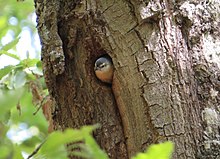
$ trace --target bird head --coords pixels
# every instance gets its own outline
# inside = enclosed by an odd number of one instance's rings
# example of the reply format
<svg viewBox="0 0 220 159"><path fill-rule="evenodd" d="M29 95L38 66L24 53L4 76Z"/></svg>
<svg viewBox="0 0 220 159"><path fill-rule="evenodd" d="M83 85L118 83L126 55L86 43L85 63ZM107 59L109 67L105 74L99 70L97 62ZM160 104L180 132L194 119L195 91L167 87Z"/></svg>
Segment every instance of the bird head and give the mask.
<svg viewBox="0 0 220 159"><path fill-rule="evenodd" d="M104 82L110 83L112 82L113 74L113 64L110 58L106 57L101 57L97 59L95 63L94 70L97 77L99 79Z"/></svg>

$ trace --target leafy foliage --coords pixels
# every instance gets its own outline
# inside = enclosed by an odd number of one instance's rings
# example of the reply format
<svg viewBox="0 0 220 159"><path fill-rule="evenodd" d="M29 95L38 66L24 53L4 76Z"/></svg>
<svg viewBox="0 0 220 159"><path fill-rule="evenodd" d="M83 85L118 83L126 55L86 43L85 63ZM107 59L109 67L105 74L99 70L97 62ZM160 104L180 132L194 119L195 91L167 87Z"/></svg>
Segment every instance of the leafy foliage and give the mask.
<svg viewBox="0 0 220 159"><path fill-rule="evenodd" d="M49 158L58 159L67 159L67 155L73 155L76 156L89 159L108 159L108 157L106 153L102 150L101 150L99 146L94 139L91 134L94 129L98 127L97 125L93 126L86 126L82 127L80 130L67 129L63 132L57 131L52 133L45 142L40 149L36 157L40 157L44 156L44 158L51 159ZM166 143L162 143L155 145L151 145L146 152L142 153L139 153L134 157L131 159L170 159L173 150L173 146L172 142L164 142ZM67 152L64 146L64 145L70 143L72 144L68 146L69 150L69 154Z"/></svg>
<svg viewBox="0 0 220 159"><path fill-rule="evenodd" d="M1 38L5 36L8 32L12 32L14 37L17 37L21 32L24 26L25 27L29 27L33 34L35 30L35 26L31 20L31 16L29 15L33 14L34 9L34 5L32 0L27 0L21 3L22 2L19 3L14 0L10 0L4 1L6 0L0 0L0 9L1 7L0 14L0 31L1 29L0 36Z"/></svg>
<svg viewBox="0 0 220 159"><path fill-rule="evenodd" d="M107 158L107 156L99 147L91 135L92 131L98 126L84 126L79 130L67 129L63 132L58 131L54 132L50 135L45 143L41 148L38 155L40 156L44 156L47 158L67 158L67 154L68 155L64 146L65 144L72 143L71 146L68 147L72 149L72 152L70 152L70 155L74 155L83 157L88 158L97 158L103 159ZM75 148L79 148L83 151L79 152L78 150L74 150ZM84 144L81 143L84 142Z"/></svg>
<svg viewBox="0 0 220 159"><path fill-rule="evenodd" d="M42 83L42 70L39 58L30 59L27 55L26 59L20 57L21 52L16 48L20 40L20 36L24 27L29 30L29 32L33 38L36 33L35 25L32 21L32 17L34 9L33 2L32 0L28 0L19 3L14 0L7 0L9 1L0 0L0 40L0 104L0 153L0 158L12 158L16 159L23 158L22 153L30 154L34 150L36 145L42 142L47 135L47 123L41 111L35 115L32 114L37 110L32 101L33 95L30 91L30 83L35 82ZM6 59L10 59L15 60L17 64L10 64L3 66L2 63L6 63L5 57L10 57ZM43 90L41 95L47 95Z"/></svg>
<svg viewBox="0 0 220 159"><path fill-rule="evenodd" d="M162 143L155 145L151 145L145 153L139 153L134 157L131 159L169 159L171 157L174 147L172 142L164 142L166 143Z"/></svg>

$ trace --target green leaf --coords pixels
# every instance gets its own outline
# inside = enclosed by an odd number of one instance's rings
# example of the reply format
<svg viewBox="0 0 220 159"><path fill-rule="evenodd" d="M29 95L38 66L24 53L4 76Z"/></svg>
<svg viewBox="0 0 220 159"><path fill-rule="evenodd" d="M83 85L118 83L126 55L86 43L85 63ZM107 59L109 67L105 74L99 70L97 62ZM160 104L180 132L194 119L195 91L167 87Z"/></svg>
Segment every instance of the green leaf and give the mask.
<svg viewBox="0 0 220 159"><path fill-rule="evenodd" d="M11 113L9 109L8 111L3 114L0 118L2 122L2 123L7 124L10 119L11 115Z"/></svg>
<svg viewBox="0 0 220 159"><path fill-rule="evenodd" d="M0 120L0 131L1 129L0 137L1 139L5 138L3 137L6 136L7 132L9 128L10 127L6 124L4 124L4 122ZM0 145L3 141L4 140L0 140Z"/></svg>
<svg viewBox="0 0 220 159"><path fill-rule="evenodd" d="M40 61L38 61L36 66L41 69L42 69L42 62Z"/></svg>
<svg viewBox="0 0 220 159"><path fill-rule="evenodd" d="M43 145L40 150L39 154L47 156L47 158L52 158L50 159L58 158L56 159L63 158L67 158L67 151L65 147L65 144L72 142L79 141L83 139L83 135L82 134L79 130L68 129L63 132L57 131L50 134L47 140ZM61 155L63 156L60 156Z"/></svg>
<svg viewBox="0 0 220 159"><path fill-rule="evenodd" d="M20 147L19 145L14 145L14 152L13 159L23 159Z"/></svg>
<svg viewBox="0 0 220 159"><path fill-rule="evenodd" d="M107 154L103 151L101 149L98 144L97 144L95 140L92 136L87 134L85 137L85 143L88 147L88 151L90 155L91 158L98 159L108 159L108 158Z"/></svg>
<svg viewBox="0 0 220 159"><path fill-rule="evenodd" d="M18 43L20 38L16 38L1 48L1 50L7 51L11 49Z"/></svg>
<svg viewBox="0 0 220 159"><path fill-rule="evenodd" d="M0 111L1 109L0 114L0 120L4 120L6 116L5 115L9 112L12 107L15 107L24 91L24 88L18 88L20 89L7 91L0 90Z"/></svg>
<svg viewBox="0 0 220 159"><path fill-rule="evenodd" d="M23 71L17 71L14 76L14 82L13 82L15 90L17 88L18 88L22 87L22 85L23 87L26 82L26 73Z"/></svg>
<svg viewBox="0 0 220 159"><path fill-rule="evenodd" d="M174 146L172 142L168 141L169 142L166 142L158 144L152 145L148 148L147 152L143 153L139 153L134 157L131 159L170 159L171 156L174 148Z"/></svg>
<svg viewBox="0 0 220 159"><path fill-rule="evenodd" d="M0 79L1 79L6 75L13 70L14 66L10 65L6 66L4 68L0 69Z"/></svg>
<svg viewBox="0 0 220 159"><path fill-rule="evenodd" d="M9 157L10 155L10 150L8 146L2 145L0 147L0 159L5 159Z"/></svg>
<svg viewBox="0 0 220 159"><path fill-rule="evenodd" d="M43 146L41 150L43 152L53 151L54 149L59 148L60 145L69 143L70 142L74 142L79 141L83 139L83 135L79 130L67 129L63 132L58 131L51 133L46 142Z"/></svg>
<svg viewBox="0 0 220 159"><path fill-rule="evenodd" d="M0 50L0 55L6 55L10 57L15 59L20 60L19 56L16 55L8 52L4 50Z"/></svg>
<svg viewBox="0 0 220 159"><path fill-rule="evenodd" d="M68 159L68 154L66 150L66 147L64 145L60 145L59 147L55 149L44 153L38 152L37 155L35 155L37 159Z"/></svg>
<svg viewBox="0 0 220 159"><path fill-rule="evenodd" d="M19 114L19 112L16 107L16 102L14 105L12 109L11 110L11 116L10 120L17 124L21 123L25 123L28 125L38 128L40 132L40 136L39 136L41 139L46 137L48 129L48 124L41 110L35 115L32 114L36 111L36 106L35 108L32 102L32 95L30 91L29 92L29 88L26 84L25 86L18 89L19 90L19 94L17 96L20 105L21 109L21 114ZM11 101L11 102L15 100L14 98L9 98L11 99L7 99ZM30 147L30 152L34 151L33 150L33 147ZM36 143L40 143L37 141L32 144L36 145ZM0 102L0 109L1 111L1 100ZM1 116L1 112L0 111L0 116Z"/></svg>
<svg viewBox="0 0 220 159"><path fill-rule="evenodd" d="M50 156L49 158L54 158L51 156L56 156L63 153L64 154L66 153L67 155L67 151L64 145L70 143L82 141L86 140L87 143L88 141L88 145L96 146L94 149L90 148L91 150L95 150L99 151L95 153L97 153L96 156L100 156L102 157L104 156L99 148L96 144L94 140L93 140L89 137L92 131L97 127L95 126L85 126L80 129L81 130L71 129L67 129L63 132L59 131L54 132L48 136L48 138L44 144L42 146L39 152L39 154L47 156L47 157ZM87 139L84 138L88 137ZM87 154L83 155L86 156ZM106 158L101 158L104 159ZM88 152L87 150L86 152Z"/></svg>
<svg viewBox="0 0 220 159"><path fill-rule="evenodd" d="M71 145L70 149L76 149L76 150L71 152L71 154L76 156L85 158L90 159L108 159L108 157L106 153L102 150L101 149L92 136L91 133L95 128L99 127L99 125L93 125L95 126L91 127L86 126L81 128L81 133L83 134L84 138L83 142L86 144L78 143ZM78 151L78 149L75 148L80 148L80 151Z"/></svg>
<svg viewBox="0 0 220 159"><path fill-rule="evenodd" d="M21 61L20 64L21 65L25 68L32 67L36 66L39 61L38 59L25 59Z"/></svg>

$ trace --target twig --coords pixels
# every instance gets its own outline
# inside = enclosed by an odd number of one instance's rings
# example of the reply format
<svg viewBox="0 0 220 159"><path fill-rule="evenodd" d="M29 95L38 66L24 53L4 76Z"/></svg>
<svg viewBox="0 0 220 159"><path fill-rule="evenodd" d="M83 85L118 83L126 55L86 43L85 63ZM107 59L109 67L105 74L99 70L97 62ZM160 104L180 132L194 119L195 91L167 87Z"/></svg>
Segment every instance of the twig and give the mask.
<svg viewBox="0 0 220 159"><path fill-rule="evenodd" d="M43 105L43 101L44 103L45 101L48 96L47 94L46 96L44 96L37 109L33 114L34 115L36 115L40 109L40 107L41 109Z"/></svg>
<svg viewBox="0 0 220 159"><path fill-rule="evenodd" d="M45 142L47 140L44 140L31 154L26 158L29 159L35 155L36 153L37 155L37 153Z"/></svg>

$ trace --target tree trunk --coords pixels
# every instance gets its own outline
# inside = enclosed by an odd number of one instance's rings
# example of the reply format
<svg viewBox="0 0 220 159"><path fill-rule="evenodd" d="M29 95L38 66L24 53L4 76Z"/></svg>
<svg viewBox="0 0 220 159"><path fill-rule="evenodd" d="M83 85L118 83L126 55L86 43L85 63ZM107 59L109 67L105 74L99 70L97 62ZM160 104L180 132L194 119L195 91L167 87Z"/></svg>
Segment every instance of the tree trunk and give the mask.
<svg viewBox="0 0 220 159"><path fill-rule="evenodd" d="M35 0L36 11L38 18L38 29L42 45L42 57L44 73L49 92L54 104L52 110L54 129L77 128L83 125L99 123L103 126L93 134L96 140L112 159L125 159L130 158L138 152L143 151L151 144L169 140L175 143L174 159L213 159L220 158L220 114L219 110L220 100L220 74L219 70L220 64L214 47L219 50L220 45L219 38L219 28L220 20L218 11L220 4L217 0L209 1L168 1L164 0L160 1L120 0L116 1L104 0L67 0L63 1L49 0ZM115 70L112 85L104 84L96 78L93 68L95 60L103 54L107 54L112 58Z"/></svg>

